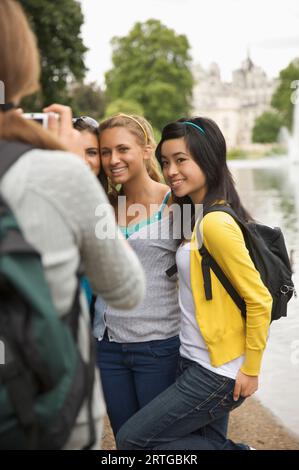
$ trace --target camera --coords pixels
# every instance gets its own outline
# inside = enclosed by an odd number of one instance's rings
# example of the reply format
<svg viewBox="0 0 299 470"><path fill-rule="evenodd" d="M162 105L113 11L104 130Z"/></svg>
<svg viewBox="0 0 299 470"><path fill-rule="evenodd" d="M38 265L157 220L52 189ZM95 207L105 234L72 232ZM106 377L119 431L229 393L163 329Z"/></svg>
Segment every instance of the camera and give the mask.
<svg viewBox="0 0 299 470"><path fill-rule="evenodd" d="M44 128L48 128L48 114L46 113L26 113L22 114L22 117L26 119L32 120L38 123Z"/></svg>
<svg viewBox="0 0 299 470"><path fill-rule="evenodd" d="M48 128L48 122L49 114L47 113L23 113L22 116L23 118L35 121L36 122L42 126L44 128ZM59 114L55 113L52 113L56 119L57 120L59 120Z"/></svg>

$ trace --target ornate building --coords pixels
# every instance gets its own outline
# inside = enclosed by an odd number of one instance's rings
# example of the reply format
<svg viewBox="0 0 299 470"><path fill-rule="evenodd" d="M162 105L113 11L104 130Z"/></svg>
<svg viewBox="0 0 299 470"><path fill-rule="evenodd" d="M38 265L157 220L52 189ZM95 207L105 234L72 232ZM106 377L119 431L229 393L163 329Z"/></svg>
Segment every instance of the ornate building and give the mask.
<svg viewBox="0 0 299 470"><path fill-rule="evenodd" d="M205 116L209 117L215 120L225 135L228 147L241 147L247 146L252 143L251 136L255 119L265 111L270 109L270 104L272 95L276 86L276 80L269 79L264 71L253 63L248 54L247 59L243 62L241 67L233 72L231 82L225 82L221 80L220 69L216 63L212 63L208 70L204 70L200 65L196 65L193 70L195 82L193 93L193 114Z"/></svg>

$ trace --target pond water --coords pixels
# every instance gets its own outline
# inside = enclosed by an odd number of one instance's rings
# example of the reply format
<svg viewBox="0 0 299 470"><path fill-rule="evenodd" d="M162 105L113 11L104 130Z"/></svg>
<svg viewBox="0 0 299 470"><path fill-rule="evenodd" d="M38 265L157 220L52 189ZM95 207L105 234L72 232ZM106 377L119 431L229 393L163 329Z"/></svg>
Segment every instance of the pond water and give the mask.
<svg viewBox="0 0 299 470"><path fill-rule="evenodd" d="M236 184L243 203L257 221L273 226L279 226L284 234L288 250L292 255L294 270L294 282L298 293L298 297L290 300L287 318L283 318L271 325L268 343L264 356L259 389L256 394L257 398L277 416L290 430L299 435L299 169L299 164L291 164L287 157L272 157L255 161L243 160L230 161L229 165L235 179Z"/></svg>

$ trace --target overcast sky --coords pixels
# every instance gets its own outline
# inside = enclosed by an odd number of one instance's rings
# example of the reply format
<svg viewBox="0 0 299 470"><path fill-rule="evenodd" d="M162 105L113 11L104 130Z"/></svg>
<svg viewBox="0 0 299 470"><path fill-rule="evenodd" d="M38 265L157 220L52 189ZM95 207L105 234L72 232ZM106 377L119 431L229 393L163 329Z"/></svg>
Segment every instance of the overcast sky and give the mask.
<svg viewBox="0 0 299 470"><path fill-rule="evenodd" d="M201 63L205 68L212 62L217 62L220 66L222 77L229 81L231 77L231 71L239 67L246 56L249 47L252 59L258 65L262 66L270 77L275 77L294 57L299 56L299 0L110 0L80 0L85 21L82 31L83 40L89 51L86 56L86 64L89 69L85 81L96 81L103 86L105 73L111 66L111 52L110 41L113 36L125 36L137 21L145 21L150 18L160 19L165 25L188 37L194 63Z"/></svg>

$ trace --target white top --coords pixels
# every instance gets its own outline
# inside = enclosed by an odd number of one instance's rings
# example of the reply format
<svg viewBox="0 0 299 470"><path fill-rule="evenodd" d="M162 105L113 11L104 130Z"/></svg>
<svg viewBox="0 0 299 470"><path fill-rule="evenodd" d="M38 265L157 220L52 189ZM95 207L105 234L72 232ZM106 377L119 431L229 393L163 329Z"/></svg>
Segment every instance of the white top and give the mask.
<svg viewBox="0 0 299 470"><path fill-rule="evenodd" d="M186 243L177 249L176 260L178 269L179 283L179 303L182 313L180 339L181 343L180 354L183 357L196 362L207 369L224 376L235 379L238 372L244 360L243 355L217 368L212 366L210 360L208 350L195 317L195 309L191 287L190 270L190 243Z"/></svg>

